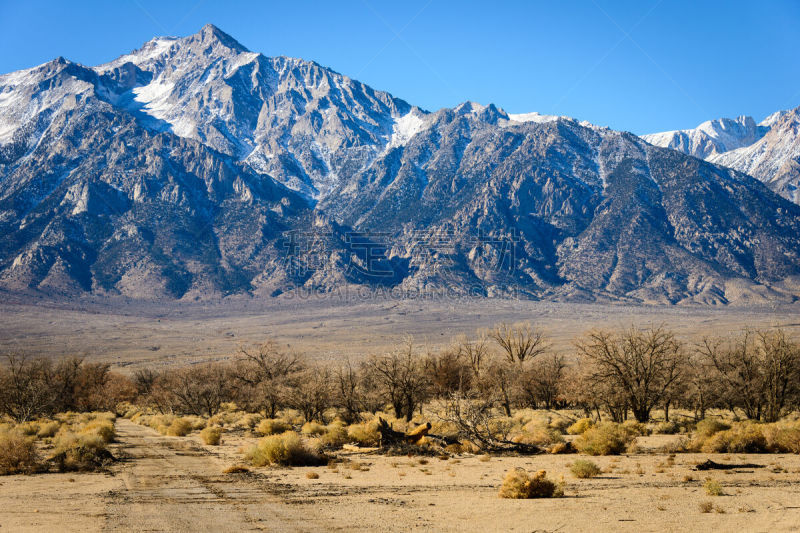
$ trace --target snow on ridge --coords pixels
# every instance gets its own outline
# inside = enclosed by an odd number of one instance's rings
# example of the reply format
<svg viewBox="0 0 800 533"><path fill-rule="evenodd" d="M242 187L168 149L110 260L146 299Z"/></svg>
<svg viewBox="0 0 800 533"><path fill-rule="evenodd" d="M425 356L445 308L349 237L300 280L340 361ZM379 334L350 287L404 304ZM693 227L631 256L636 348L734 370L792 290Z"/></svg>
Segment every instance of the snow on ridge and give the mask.
<svg viewBox="0 0 800 533"><path fill-rule="evenodd" d="M424 129L425 120L414 110L399 118L395 118L392 127L392 134L387 149L404 145L415 135Z"/></svg>
<svg viewBox="0 0 800 533"><path fill-rule="evenodd" d="M519 122L523 123L526 122L543 123L555 121L561 118L567 118L554 115L544 115L537 112L530 112L528 113L514 114L508 113L509 120L515 122Z"/></svg>

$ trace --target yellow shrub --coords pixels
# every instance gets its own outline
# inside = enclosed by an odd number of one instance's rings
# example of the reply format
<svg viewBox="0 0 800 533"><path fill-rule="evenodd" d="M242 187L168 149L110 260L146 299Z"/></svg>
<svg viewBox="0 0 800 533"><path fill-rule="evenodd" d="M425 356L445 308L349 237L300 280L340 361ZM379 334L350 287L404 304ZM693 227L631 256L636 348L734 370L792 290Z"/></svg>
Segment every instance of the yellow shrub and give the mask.
<svg viewBox="0 0 800 533"><path fill-rule="evenodd" d="M167 429L166 434L172 436L185 436L189 434L192 430L192 426L191 421L183 418L175 418L172 422Z"/></svg>
<svg viewBox="0 0 800 533"><path fill-rule="evenodd" d="M93 434L98 436L106 443L114 442L113 441L116 435L114 424L106 420L96 420L88 423L81 431L81 433Z"/></svg>
<svg viewBox="0 0 800 533"><path fill-rule="evenodd" d="M700 440L704 440L716 433L725 430L730 429L730 426L718 420L708 418L699 421L696 425L694 433L694 437Z"/></svg>
<svg viewBox="0 0 800 533"><path fill-rule="evenodd" d="M699 450L705 453L761 453L767 451L767 441L759 424L752 422L743 422L736 424L729 429L715 433L702 443Z"/></svg>
<svg viewBox="0 0 800 533"><path fill-rule="evenodd" d="M60 471L91 471L105 465L111 460L111 456L106 449L106 442L98 435L90 433L83 434L61 433L56 437L55 452L51 460Z"/></svg>
<svg viewBox="0 0 800 533"><path fill-rule="evenodd" d="M255 430L258 433L265 436L282 433L291 430L291 425L287 422L281 419L263 419L258 425Z"/></svg>
<svg viewBox="0 0 800 533"><path fill-rule="evenodd" d="M325 434L326 430L325 426L315 422L307 422L301 427L301 432L303 435L314 436Z"/></svg>
<svg viewBox="0 0 800 533"><path fill-rule="evenodd" d="M512 439L514 442L539 446L551 446L558 443L564 442L564 438L557 430L533 421L525 425L522 432L515 435Z"/></svg>
<svg viewBox="0 0 800 533"><path fill-rule="evenodd" d="M221 436L223 432L223 429L219 427L207 427L200 432L201 439L204 443L208 445L219 445L221 440Z"/></svg>
<svg viewBox="0 0 800 533"><path fill-rule="evenodd" d="M771 451L777 453L791 453L800 454L800 423L795 422L794 424L788 423L780 423L765 425L762 429L766 442L767 448Z"/></svg>
<svg viewBox="0 0 800 533"><path fill-rule="evenodd" d="M347 434L350 439L363 446L376 446L380 440L380 433L378 429L378 419L373 419L372 421L363 423L350 425L347 429Z"/></svg>
<svg viewBox="0 0 800 533"><path fill-rule="evenodd" d="M594 426L594 421L590 418L583 418L578 420L567 428L567 433L571 435L578 435L582 434L587 430Z"/></svg>
<svg viewBox="0 0 800 533"><path fill-rule="evenodd" d="M254 466L278 465L291 466L307 466L320 464L324 459L304 444L299 434L292 431L288 431L279 435L271 435L260 439L256 446L250 449L247 456Z"/></svg>
<svg viewBox="0 0 800 533"><path fill-rule="evenodd" d="M517 468L507 472L499 492L500 498L523 499L559 497L563 495L563 489L546 477L546 472L542 470L532 475L523 469Z"/></svg>
<svg viewBox="0 0 800 533"><path fill-rule="evenodd" d="M348 434L346 428L338 424L330 424L325 432L321 437L321 441L323 445L328 447L337 448L348 442Z"/></svg>
<svg viewBox="0 0 800 533"><path fill-rule="evenodd" d="M600 467L594 462L587 460L577 460L571 465L570 470L573 475L578 478L590 478L595 477L601 473Z"/></svg>
<svg viewBox="0 0 800 533"><path fill-rule="evenodd" d="M60 422L54 421L43 421L40 423L39 430L36 437L41 438L45 438L54 437L59 430L61 426Z"/></svg>
<svg viewBox="0 0 800 533"><path fill-rule="evenodd" d="M604 422L588 429L575 440L573 444L578 451L590 455L616 455L625 451L627 446L634 439L634 435L620 424L612 422Z"/></svg>
<svg viewBox="0 0 800 533"><path fill-rule="evenodd" d="M7 432L0 433L0 475L6 475L22 473L32 473L39 469L39 459L34 440L14 431Z"/></svg>

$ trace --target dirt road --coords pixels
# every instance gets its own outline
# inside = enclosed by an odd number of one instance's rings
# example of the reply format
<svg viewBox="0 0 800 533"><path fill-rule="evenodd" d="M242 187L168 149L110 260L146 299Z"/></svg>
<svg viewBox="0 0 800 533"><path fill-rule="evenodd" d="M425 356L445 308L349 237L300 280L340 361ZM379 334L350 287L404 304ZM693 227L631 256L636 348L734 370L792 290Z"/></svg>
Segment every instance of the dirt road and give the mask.
<svg viewBox="0 0 800 533"><path fill-rule="evenodd" d="M286 504L281 503L279 497L270 493L269 484L255 474L223 474L224 463L197 443L187 440L161 436L152 430L123 419L117 419L119 448L122 460L114 469L123 486L108 493L103 529L107 531L243 531L266 530L280 532L293 532L319 530L323 527L308 516L290 518Z"/></svg>

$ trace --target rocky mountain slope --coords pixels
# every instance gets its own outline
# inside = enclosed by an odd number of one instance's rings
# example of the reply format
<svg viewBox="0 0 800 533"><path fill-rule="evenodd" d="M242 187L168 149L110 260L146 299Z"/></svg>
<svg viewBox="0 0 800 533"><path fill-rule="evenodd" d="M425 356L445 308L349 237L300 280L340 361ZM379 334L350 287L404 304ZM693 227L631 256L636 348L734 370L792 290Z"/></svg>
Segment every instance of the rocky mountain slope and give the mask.
<svg viewBox="0 0 800 533"><path fill-rule="evenodd" d="M204 299L239 293L273 296L303 288L327 292L354 285L417 295L420 290L445 290L451 294L502 295L557 299L721 303L796 299L800 292L800 209L745 174L644 142L635 136L567 118L536 114L510 115L498 107L471 103L430 113L309 61L253 53L217 28L209 26L186 38L158 38L110 63L90 68L61 58L32 69L0 76L0 288L16 291L36 291L56 297L124 295L131 298Z"/></svg>
<svg viewBox="0 0 800 533"><path fill-rule="evenodd" d="M734 120L725 118L705 122L695 129L665 132L641 136L648 142L657 146L672 148L693 156L746 173L762 181L779 194L796 203L800 203L800 122L800 107L791 110L775 112L757 125L751 117L741 116Z"/></svg>

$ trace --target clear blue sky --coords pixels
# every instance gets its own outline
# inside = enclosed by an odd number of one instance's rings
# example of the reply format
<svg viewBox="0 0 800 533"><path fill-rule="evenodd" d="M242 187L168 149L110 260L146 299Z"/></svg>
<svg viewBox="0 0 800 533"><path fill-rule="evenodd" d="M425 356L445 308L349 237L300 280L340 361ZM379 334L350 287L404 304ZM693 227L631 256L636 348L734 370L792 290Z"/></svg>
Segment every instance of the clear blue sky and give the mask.
<svg viewBox="0 0 800 533"><path fill-rule="evenodd" d="M253 51L311 59L429 110L453 106L462 101L492 102L510 112L562 114L637 133L691 127L709 118L749 114L759 120L773 111L800 105L800 3L796 0L736 1L669 0L609 1L604 0L451 2L435 0L392 2L369 0L242 2L121 0L76 2L0 0L0 73L30 67L60 55L88 65L98 64L134 49L156 35L187 35L211 21Z"/></svg>

